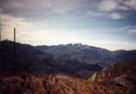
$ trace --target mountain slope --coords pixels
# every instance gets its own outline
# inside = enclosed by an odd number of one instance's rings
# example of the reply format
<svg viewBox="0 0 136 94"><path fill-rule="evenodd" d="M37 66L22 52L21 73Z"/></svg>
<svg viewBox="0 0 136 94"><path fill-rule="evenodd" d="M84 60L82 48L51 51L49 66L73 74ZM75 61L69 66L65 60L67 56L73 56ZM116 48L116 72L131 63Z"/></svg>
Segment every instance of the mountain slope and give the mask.
<svg viewBox="0 0 136 94"><path fill-rule="evenodd" d="M45 52L46 52L52 55L56 58L62 59L65 60L75 60L83 63L94 64L98 64L103 67L107 66L113 64L111 63L124 62L134 60L136 60L136 50L124 51L126 50L111 51L104 49L91 46L84 45L80 44L66 44L68 45L64 45L48 46L37 46L36 48L44 51Z"/></svg>

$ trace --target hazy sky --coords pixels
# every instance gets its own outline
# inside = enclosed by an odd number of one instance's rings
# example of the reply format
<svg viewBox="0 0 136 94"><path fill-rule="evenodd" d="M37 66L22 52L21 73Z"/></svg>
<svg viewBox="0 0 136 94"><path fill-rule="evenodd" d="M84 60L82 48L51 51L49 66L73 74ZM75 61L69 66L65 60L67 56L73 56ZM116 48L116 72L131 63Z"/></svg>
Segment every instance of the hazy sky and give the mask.
<svg viewBox="0 0 136 94"><path fill-rule="evenodd" d="M13 28L16 27L17 31L17 42L25 43L35 45L54 45L58 44L77 43L81 43L95 46L105 48L112 50L121 49L136 49L136 0L0 0L0 12L2 28L2 39L6 39L13 40Z"/></svg>

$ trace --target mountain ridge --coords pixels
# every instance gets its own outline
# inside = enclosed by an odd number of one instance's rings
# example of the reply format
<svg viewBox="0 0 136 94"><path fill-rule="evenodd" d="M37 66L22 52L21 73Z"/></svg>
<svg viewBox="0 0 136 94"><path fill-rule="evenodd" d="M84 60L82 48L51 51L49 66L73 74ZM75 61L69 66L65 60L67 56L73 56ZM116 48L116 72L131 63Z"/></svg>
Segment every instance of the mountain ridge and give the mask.
<svg viewBox="0 0 136 94"><path fill-rule="evenodd" d="M36 46L36 48L48 53L52 55L56 58L62 59L65 60L75 60L80 62L84 62L90 64L98 64L103 67L108 66L111 64L119 62L124 62L134 60L136 59L136 50L120 50L112 51L102 48L91 46L84 45L80 44L65 44L67 45L62 45L44 46L46 45L42 46Z"/></svg>
<svg viewBox="0 0 136 94"><path fill-rule="evenodd" d="M101 67L96 64L89 64L83 63L73 60L63 60L52 58L54 57L50 54L42 51L30 45L23 44L17 43L16 42L16 47L15 60L13 60L13 49L14 43L11 41L3 41L2 40L0 49L1 59L0 63L1 65L0 70L4 72L34 72L39 73L56 74L64 74L74 76L81 78L85 78L87 79L92 73L96 71L101 70Z"/></svg>

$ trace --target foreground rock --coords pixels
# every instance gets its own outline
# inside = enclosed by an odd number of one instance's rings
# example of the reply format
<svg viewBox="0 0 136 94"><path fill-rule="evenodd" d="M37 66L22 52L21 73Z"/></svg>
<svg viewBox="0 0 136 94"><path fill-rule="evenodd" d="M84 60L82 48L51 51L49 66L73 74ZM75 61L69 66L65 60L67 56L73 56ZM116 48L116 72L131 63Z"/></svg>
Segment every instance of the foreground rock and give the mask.
<svg viewBox="0 0 136 94"><path fill-rule="evenodd" d="M110 88L114 87L117 88L124 89L127 94L136 94L136 61L132 61L130 62L122 63L118 63L105 68L102 71L94 73L90 78L89 81L91 82L95 82L103 84L105 86L112 87Z"/></svg>

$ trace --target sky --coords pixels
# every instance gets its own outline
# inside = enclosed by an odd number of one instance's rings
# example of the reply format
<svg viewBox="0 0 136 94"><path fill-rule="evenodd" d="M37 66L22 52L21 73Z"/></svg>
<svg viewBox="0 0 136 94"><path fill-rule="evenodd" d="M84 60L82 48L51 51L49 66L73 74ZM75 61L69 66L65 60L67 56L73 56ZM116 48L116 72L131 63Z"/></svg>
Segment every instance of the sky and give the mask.
<svg viewBox="0 0 136 94"><path fill-rule="evenodd" d="M16 37L18 42L34 45L53 45L73 43L80 43L98 47L105 48L111 50L115 50L124 49L129 50L136 49L136 0L0 0L0 16L1 26L2 40L8 39L9 40L13 40L13 32L14 26L16 29L16 33L17 31Z"/></svg>

